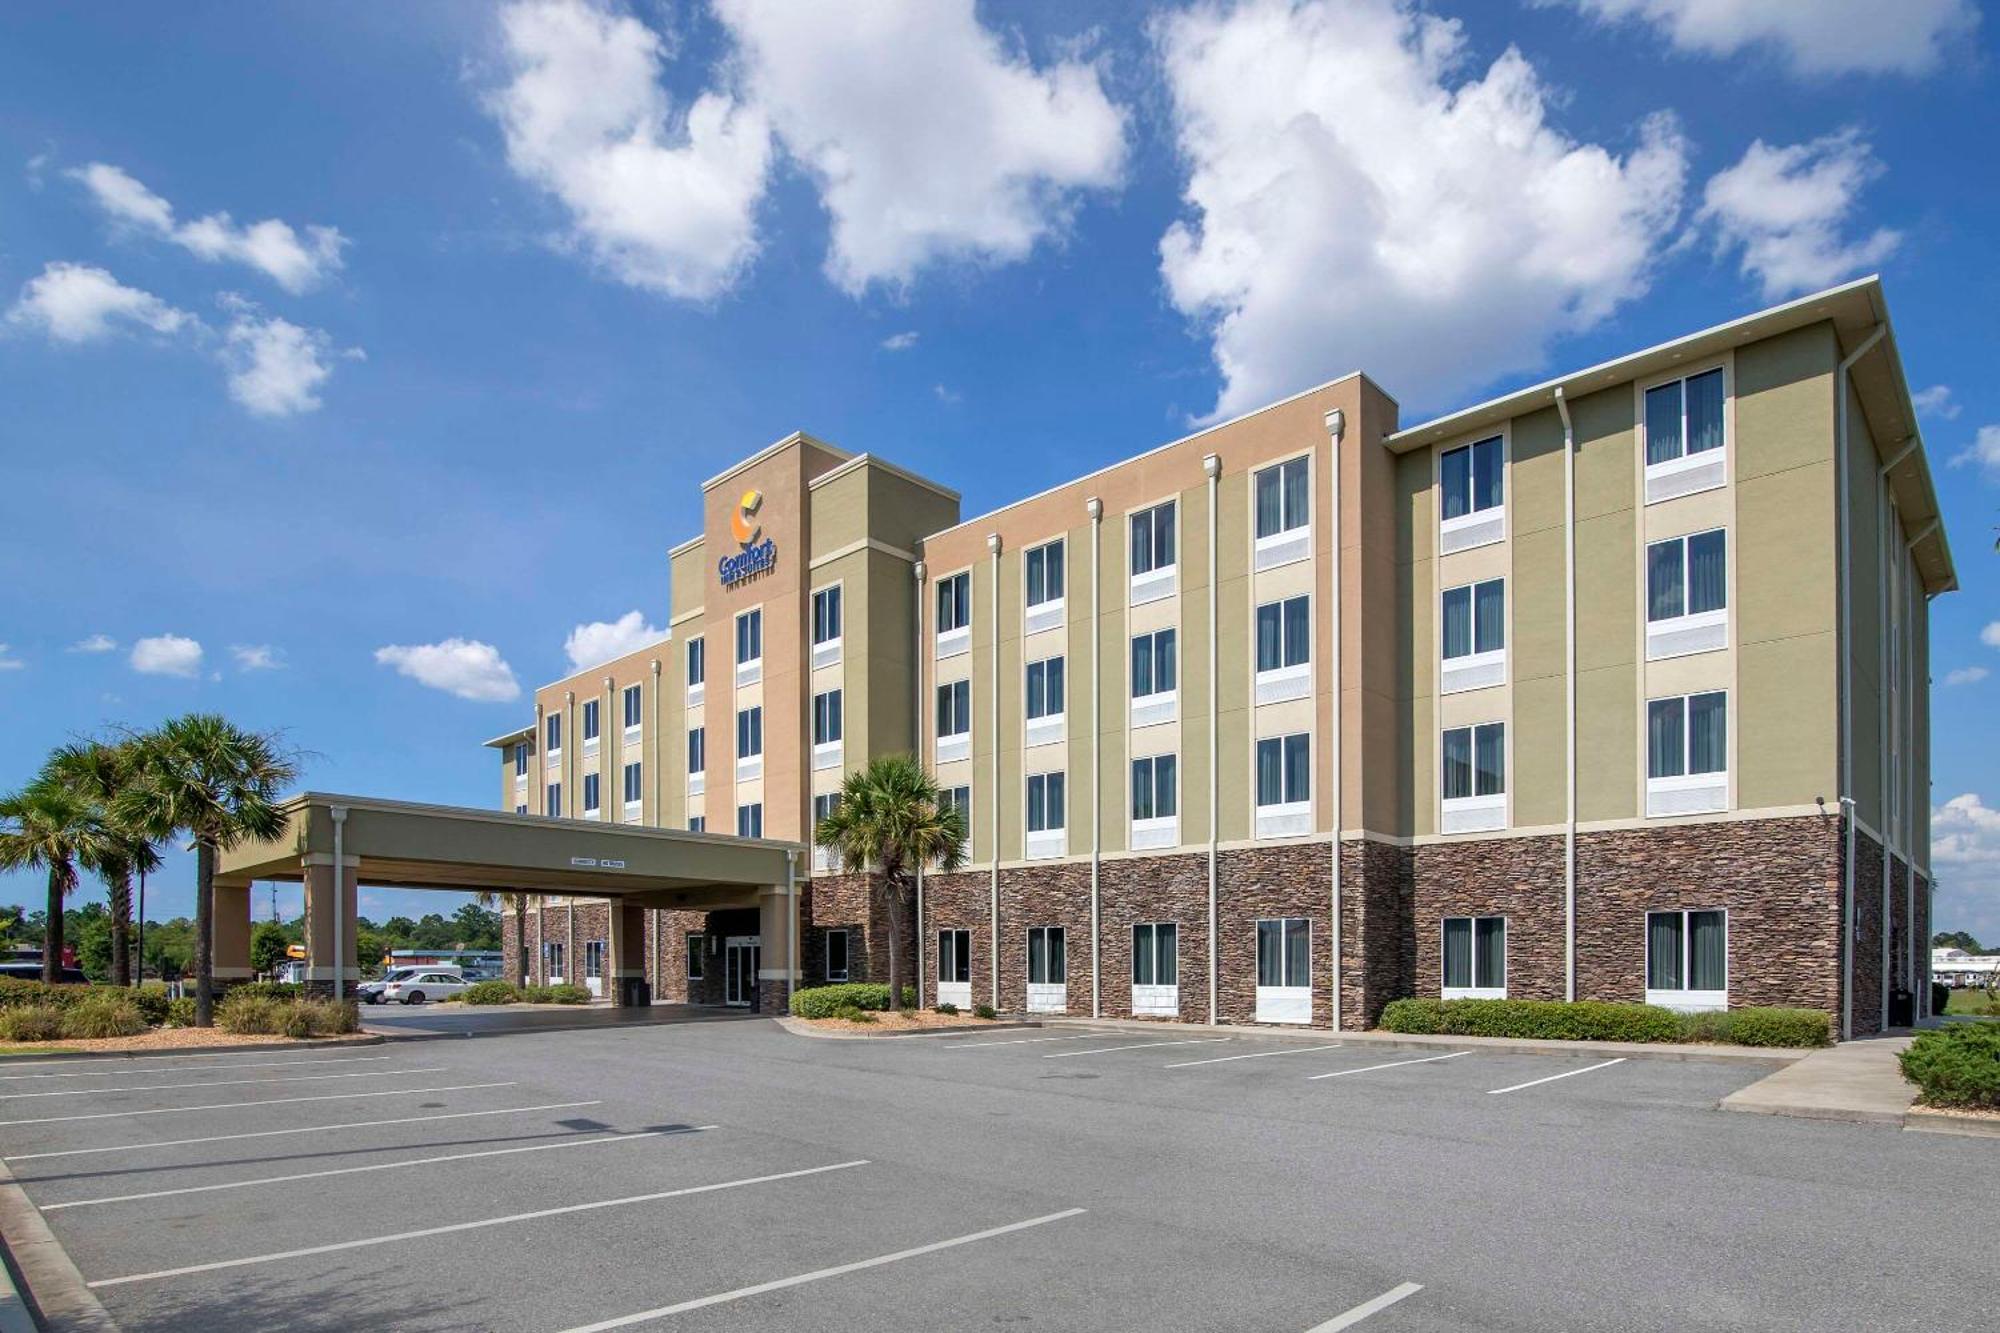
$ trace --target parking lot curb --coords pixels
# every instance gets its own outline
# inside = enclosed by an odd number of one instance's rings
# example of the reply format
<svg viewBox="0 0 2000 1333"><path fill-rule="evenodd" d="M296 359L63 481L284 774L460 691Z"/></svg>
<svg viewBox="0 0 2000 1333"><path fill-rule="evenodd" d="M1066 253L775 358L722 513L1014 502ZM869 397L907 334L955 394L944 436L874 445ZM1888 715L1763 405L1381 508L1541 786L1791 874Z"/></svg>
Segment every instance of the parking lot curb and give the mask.
<svg viewBox="0 0 2000 1333"><path fill-rule="evenodd" d="M1908 1131L1977 1137L2000 1137L2000 1119L1960 1115L1944 1111L1913 1107L1903 1118L1903 1127Z"/></svg>
<svg viewBox="0 0 2000 1333"><path fill-rule="evenodd" d="M1542 1040L1494 1037L1340 1031L1324 1028L1281 1027L1243 1024L1195 1024L1138 1020L1077 1018L1051 1021L1048 1025L1101 1031L1118 1034L1172 1032L1223 1034L1269 1039L1314 1042L1336 1041L1351 1046L1366 1046L1389 1050L1473 1049L1492 1052L1563 1056L1583 1060L1617 1057L1689 1062L1791 1064L1805 1058L1811 1051L1786 1048L1721 1047L1696 1044Z"/></svg>
<svg viewBox="0 0 2000 1333"><path fill-rule="evenodd" d="M87 1285L72 1261L53 1236L41 1214L4 1164L0 1161L0 1236L27 1289L23 1294L39 1317L32 1325L50 1333L118 1333L118 1327ZM0 1329L12 1329L0 1322Z"/></svg>
<svg viewBox="0 0 2000 1333"><path fill-rule="evenodd" d="M1040 1028L1045 1025L1039 1021L990 1021L972 1025L879 1032L856 1032L823 1030L810 1027L806 1021L787 1016L774 1016L775 1023L793 1035L821 1039L844 1040L877 1040L922 1037L947 1037L967 1033Z"/></svg>
<svg viewBox="0 0 2000 1333"><path fill-rule="evenodd" d="M157 1057L278 1051L284 1052L335 1049L383 1044L381 1036L364 1032L358 1035L333 1039L271 1043L241 1043L225 1045L202 1045L117 1051L83 1051L28 1053L0 1058L0 1071L15 1062L38 1063L45 1061L79 1062L142 1059Z"/></svg>

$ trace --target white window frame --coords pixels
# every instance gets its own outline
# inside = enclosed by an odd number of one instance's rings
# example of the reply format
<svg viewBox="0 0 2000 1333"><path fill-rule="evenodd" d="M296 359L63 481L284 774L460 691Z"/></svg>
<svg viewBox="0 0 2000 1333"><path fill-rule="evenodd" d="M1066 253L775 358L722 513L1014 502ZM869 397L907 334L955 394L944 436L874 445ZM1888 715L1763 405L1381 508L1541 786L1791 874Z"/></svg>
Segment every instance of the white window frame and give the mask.
<svg viewBox="0 0 2000 1333"><path fill-rule="evenodd" d="M1155 754L1134 756L1127 765L1128 800L1127 805L1130 828L1129 846L1135 851L1172 847L1179 844L1178 804L1179 792L1179 756L1177 751L1168 751ZM1173 796L1174 812L1164 815L1159 814L1157 766L1161 759L1173 760L1173 781L1171 789ZM1152 787L1151 804L1155 814L1141 819L1135 814L1136 770L1141 763L1148 765L1148 781Z"/></svg>
<svg viewBox="0 0 2000 1333"><path fill-rule="evenodd" d="M971 584L971 570L966 568L941 576L936 582L932 600L934 623L935 657L942 660L969 652L973 596ZM958 580L963 580L964 594L964 618L948 628L942 625L941 605L946 587L959 587ZM958 599L955 592L952 597L955 604Z"/></svg>
<svg viewBox="0 0 2000 1333"><path fill-rule="evenodd" d="M1129 720L1130 727L1148 726L1175 721L1178 715L1179 643L1178 626L1166 626L1128 636L1128 655L1126 667ZM1151 663L1150 674L1154 689L1146 695L1130 694L1132 669L1137 658L1139 640L1145 640ZM1160 635L1173 635L1173 648L1167 659L1172 663L1174 686L1163 689L1157 685L1160 678L1158 643Z"/></svg>
<svg viewBox="0 0 2000 1333"><path fill-rule="evenodd" d="M1302 836L1312 832L1312 778L1314 761L1311 731L1305 731L1258 737L1253 743L1251 754L1250 788L1254 807L1256 835L1261 838ZM1280 801L1264 804L1260 787L1262 746L1274 743L1278 749ZM1307 789L1302 796L1290 791L1285 785L1290 771L1285 759L1286 746L1294 740L1303 740L1307 753L1306 776Z"/></svg>
<svg viewBox="0 0 2000 1333"><path fill-rule="evenodd" d="M1065 770L1058 769L1024 776L1023 826L1024 832L1024 859L1045 859L1063 856L1066 851L1067 784ZM1052 789L1051 780L1055 783L1056 798L1061 807L1056 822L1051 824L1048 817L1049 793ZM1040 792L1039 810L1037 796L1038 783Z"/></svg>
<svg viewBox="0 0 2000 1333"><path fill-rule="evenodd" d="M972 732L970 679L953 681L939 682L933 692L936 762L943 763L970 758ZM941 712L939 695L948 690L955 692L962 688L965 694L965 706L963 714L963 729L946 732L937 714ZM955 715L953 721L962 720ZM954 705L954 715L958 711Z"/></svg>
<svg viewBox="0 0 2000 1333"><path fill-rule="evenodd" d="M1261 918L1254 923L1256 945L1253 962L1256 985L1254 1021L1264 1023L1309 1025L1312 1017L1312 961L1313 943L1311 921L1309 917ZM1262 983L1262 954L1265 922L1279 923L1279 968L1283 980L1281 985L1267 986ZM1304 930L1307 944L1305 977L1302 982L1290 972L1290 940L1295 928Z"/></svg>
<svg viewBox="0 0 2000 1333"><path fill-rule="evenodd" d="M621 688L620 694L624 736L629 741L642 730L644 713L643 683L632 683Z"/></svg>
<svg viewBox="0 0 2000 1333"><path fill-rule="evenodd" d="M1508 780L1512 769L1510 748L1512 739L1503 729L1501 784L1499 792L1477 793L1479 732L1491 727L1508 727L1504 718L1441 728L1438 734L1438 792L1441 813L1440 832L1446 834L1494 831L1507 827ZM1445 797L1445 766L1442 753L1444 737L1455 731L1468 731L1469 755L1475 792L1459 797Z"/></svg>
<svg viewBox="0 0 2000 1333"><path fill-rule="evenodd" d="M941 787L941 792L947 805L957 805L963 810L966 838L964 845L968 852L972 844L973 822L972 790L970 784L959 784L949 787Z"/></svg>
<svg viewBox="0 0 2000 1333"><path fill-rule="evenodd" d="M1254 674L1254 700L1259 705L1307 697L1312 692L1313 642L1315 631L1314 599L1311 593L1302 593L1257 603L1253 608L1251 620L1251 663ZM1280 665L1269 669L1258 667L1258 619L1267 607L1276 607L1278 616ZM1303 601L1306 605L1304 659L1291 663L1284 662L1292 642L1286 630L1286 609L1290 604Z"/></svg>
<svg viewBox="0 0 2000 1333"><path fill-rule="evenodd" d="M1734 728L1730 692L1719 688L1660 696L1645 701L1642 722L1648 818L1667 818L1728 810L1731 780L1729 750ZM1692 699L1707 695L1723 696L1724 738L1724 768L1697 773L1689 772L1693 762ZM1653 704L1678 701L1681 713L1681 774L1652 777L1651 730L1650 716Z"/></svg>
<svg viewBox="0 0 2000 1333"><path fill-rule="evenodd" d="M559 767L562 754L563 730L563 713L559 710L550 713L544 717L543 735L545 762L545 769L555 769Z"/></svg>
<svg viewBox="0 0 2000 1333"><path fill-rule="evenodd" d="M763 710L760 704L736 710L736 744L735 775L738 783L760 779L763 773ZM752 735L747 740L755 745L753 751L746 746L745 721L747 717Z"/></svg>
<svg viewBox="0 0 2000 1333"><path fill-rule="evenodd" d="M934 972L937 1004L952 1003L961 1010L969 1010L972 1004L971 977L971 930L960 928L944 928L937 931ZM951 957L953 977L947 981L945 974L947 952ZM964 963L964 980L957 979L958 964L962 956ZM945 941L946 936L952 937L949 946Z"/></svg>
<svg viewBox="0 0 2000 1333"><path fill-rule="evenodd" d="M600 701L594 697L580 701L580 727L583 737L582 754L587 757L597 754L600 748L602 731L602 722Z"/></svg>
<svg viewBox="0 0 2000 1333"><path fill-rule="evenodd" d="M583 801L582 818L586 820L598 820L601 816L601 777L595 771L582 775L582 797Z"/></svg>
<svg viewBox="0 0 2000 1333"><path fill-rule="evenodd" d="M735 634L734 646L736 658L734 679L737 688L760 682L763 656L762 604L738 613L734 618ZM754 640L755 654L749 658L743 657L746 623L750 628L749 637Z"/></svg>
<svg viewBox="0 0 2000 1333"><path fill-rule="evenodd" d="M688 832L706 833L706 822L705 815L694 815L689 817L688 824Z"/></svg>
<svg viewBox="0 0 2000 1333"><path fill-rule="evenodd" d="M1509 432L1503 429L1496 434L1485 434L1435 451L1439 523L1439 554L1448 554L1505 541L1507 534L1508 467L1511 455ZM1470 507L1476 496L1476 473L1468 470L1468 484L1473 486L1475 494L1468 494L1468 512L1454 517L1444 517L1444 462L1446 457L1461 450L1469 451L1469 464L1476 455L1470 452L1485 444L1497 441L1499 446L1501 486L1499 503L1482 508Z"/></svg>
<svg viewBox="0 0 2000 1333"><path fill-rule="evenodd" d="M1726 649L1729 644L1729 532L1725 525L1646 542L1642 557L1642 597L1646 618L1646 652L1648 661L1663 660ZM1690 540L1720 533L1724 549L1724 604L1719 608L1697 612L1686 611L1691 587ZM1652 554L1656 548L1672 544L1681 547L1680 578L1683 611L1682 615L1653 619Z"/></svg>
<svg viewBox="0 0 2000 1333"><path fill-rule="evenodd" d="M1440 997L1444 999L1503 999L1507 997L1507 976L1512 962L1507 952L1510 946L1509 920L1505 914L1475 914L1459 913L1441 917L1438 925ZM1473 984L1463 987L1454 987L1444 983L1448 972L1446 957L1447 926L1451 921L1470 921L1471 979ZM1480 985L1478 937L1479 922L1497 920L1501 923L1502 941L1502 966L1499 986Z"/></svg>
<svg viewBox="0 0 2000 1333"><path fill-rule="evenodd" d="M1127 512L1125 533L1125 555L1128 571L1128 606L1136 606L1165 599L1176 594L1181 530L1178 511L1178 496ZM1157 545L1157 515L1162 509L1173 512L1173 558L1165 563L1153 563L1152 549ZM1132 549L1132 526L1142 517L1148 520L1148 568L1142 571L1133 568Z"/></svg>
<svg viewBox="0 0 2000 1333"><path fill-rule="evenodd" d="M763 803L758 801L742 803L737 806L737 837L762 838ZM746 824L755 825L746 830Z"/></svg>
<svg viewBox="0 0 2000 1333"><path fill-rule="evenodd" d="M844 585L840 580L813 590L811 604L811 666L816 669L838 665L842 659L844 631ZM819 637L823 618L829 618L835 622L833 635L823 638ZM822 608L831 605L830 617L822 617Z"/></svg>
<svg viewBox="0 0 2000 1333"><path fill-rule="evenodd" d="M545 803L544 808L546 818L562 818L562 782L546 783L544 790Z"/></svg>
<svg viewBox="0 0 2000 1333"><path fill-rule="evenodd" d="M824 978L830 983L843 983L849 980L851 973L851 947L850 932L843 928L826 930L823 963ZM833 965L833 942L836 937L840 940L841 965L837 970Z"/></svg>
<svg viewBox="0 0 2000 1333"><path fill-rule="evenodd" d="M1641 949L1645 974L1645 1002L1682 1012L1707 1012L1727 1009L1730 974L1729 949L1730 923L1728 909L1716 907L1651 909L1643 913ZM1715 913L1722 916L1724 984L1720 990L1695 990L1684 985L1692 976L1693 933L1688 918L1701 913ZM1681 978L1684 984L1678 988L1656 988L1652 985L1650 939L1650 918L1654 915L1678 915L1681 919Z"/></svg>
<svg viewBox="0 0 2000 1333"><path fill-rule="evenodd" d="M1129 931L1132 1008L1133 1015L1174 1018L1179 1016L1178 970L1179 922L1155 920L1132 923ZM1173 961L1175 978L1172 983L1160 983L1157 964L1161 956L1158 946L1158 932L1163 927L1171 928L1174 934ZM1140 935L1141 930L1149 931L1145 948L1151 956L1153 980L1142 982L1139 960L1141 950Z"/></svg>
<svg viewBox="0 0 2000 1333"><path fill-rule="evenodd" d="M1438 640L1440 655L1440 693L1447 694L1504 684L1507 678L1507 655L1508 623L1506 607L1506 580L1504 576L1477 580L1442 589L1439 594ZM1500 585L1502 602L1502 642L1499 647L1482 650L1477 646L1479 590L1494 584ZM1470 652L1453 656L1445 654L1446 599L1459 592L1465 593L1474 646Z"/></svg>
<svg viewBox="0 0 2000 1333"><path fill-rule="evenodd" d="M1253 569L1259 571L1279 567L1305 559L1310 555L1314 479L1311 453L1306 453L1273 461L1253 472L1249 492L1251 510L1250 527L1253 534ZM1258 490L1267 475L1274 475L1279 488L1280 526L1273 534L1256 535L1258 515ZM1285 512L1284 470L1294 465L1302 466L1306 470L1305 514L1296 516Z"/></svg>
<svg viewBox="0 0 2000 1333"><path fill-rule="evenodd" d="M814 873L834 873L839 867L834 848L820 844L817 840L817 832L820 822L836 809L840 798L840 792L813 793L812 800L812 821L807 833L807 841L812 844Z"/></svg>
<svg viewBox="0 0 2000 1333"><path fill-rule="evenodd" d="M844 689L837 687L833 689L814 693L812 700L812 725L813 731L812 764L814 771L840 768L843 763L844 735ZM833 735L823 738L821 723L823 713L831 722ZM828 700L823 710L821 700Z"/></svg>
<svg viewBox="0 0 2000 1333"><path fill-rule="evenodd" d="M1024 664L1024 744L1029 746L1061 742L1065 735L1065 711L1069 688L1066 655L1058 653ZM1059 664L1062 676L1062 708L1036 716L1031 710L1039 702L1045 709L1048 702L1048 668L1051 663ZM1036 666L1041 668L1042 682L1038 697L1033 684Z"/></svg>
<svg viewBox="0 0 2000 1333"><path fill-rule="evenodd" d="M1024 598L1024 633L1031 634L1059 628L1064 621L1068 567L1065 538L1057 538L1025 549L1022 554L1022 567ZM1062 589L1051 596L1047 593L1047 558L1050 551L1058 552L1062 567L1061 575ZM1044 571L1042 597L1036 600L1031 577L1033 557L1041 555Z"/></svg>
<svg viewBox="0 0 2000 1333"><path fill-rule="evenodd" d="M1650 505L1727 486L1733 445L1734 392L1732 359L1726 358L1714 363L1661 376L1635 385L1638 455L1643 472L1644 502ZM1688 439L1686 381L1717 371L1722 375L1722 446L1690 453L1685 448ZM1678 384L1680 388L1681 454L1656 463L1647 461L1650 454L1647 421L1647 397L1652 391Z"/></svg>
<svg viewBox="0 0 2000 1333"><path fill-rule="evenodd" d="M687 641L685 663L688 675L685 704L690 708L702 706L705 694L705 636L697 636Z"/></svg>
<svg viewBox="0 0 2000 1333"><path fill-rule="evenodd" d="M1028 927L1025 956L1027 1008L1029 1013L1065 1013L1067 1008L1067 944L1066 927L1058 925ZM1050 939L1059 939L1062 943L1062 965L1057 976L1046 975L1059 970L1048 966ZM1037 936L1041 936L1045 978L1038 982L1034 978Z"/></svg>
<svg viewBox="0 0 2000 1333"><path fill-rule="evenodd" d="M643 810L643 761L633 760L622 763L621 782L622 809L626 822L636 822ZM635 796L629 794L635 787L639 794Z"/></svg>
<svg viewBox="0 0 2000 1333"><path fill-rule="evenodd" d="M706 936L704 932L684 932L684 961L685 981L699 981L705 979L705 968L704 963Z"/></svg>

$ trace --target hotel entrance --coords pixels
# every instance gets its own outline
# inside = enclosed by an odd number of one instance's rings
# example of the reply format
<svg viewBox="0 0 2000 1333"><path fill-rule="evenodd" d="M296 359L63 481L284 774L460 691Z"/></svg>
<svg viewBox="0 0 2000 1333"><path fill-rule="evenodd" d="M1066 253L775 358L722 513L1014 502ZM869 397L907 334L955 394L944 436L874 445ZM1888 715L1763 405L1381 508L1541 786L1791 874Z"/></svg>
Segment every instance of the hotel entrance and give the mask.
<svg viewBox="0 0 2000 1333"><path fill-rule="evenodd" d="M725 940L725 1004L732 1007L756 1007L758 974L761 955L761 936L735 936Z"/></svg>

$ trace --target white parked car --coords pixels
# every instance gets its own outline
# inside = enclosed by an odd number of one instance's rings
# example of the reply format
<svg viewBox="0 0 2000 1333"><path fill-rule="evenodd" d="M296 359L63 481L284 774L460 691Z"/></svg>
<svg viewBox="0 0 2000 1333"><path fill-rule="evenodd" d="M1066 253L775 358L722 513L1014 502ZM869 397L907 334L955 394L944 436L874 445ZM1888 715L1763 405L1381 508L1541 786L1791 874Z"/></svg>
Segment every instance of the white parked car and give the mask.
<svg viewBox="0 0 2000 1333"><path fill-rule="evenodd" d="M356 998L365 1003L374 1004L383 1002L385 988L393 982L405 981L422 974L440 972L452 975L456 979L462 979L462 970L450 965L406 965L390 969L381 978L361 983L355 990Z"/></svg>
<svg viewBox="0 0 2000 1333"><path fill-rule="evenodd" d="M429 1000L438 1000L461 994L472 985L460 973L438 969L423 969L412 974L391 980L383 987L382 1002L399 1002L403 1004L419 1004Z"/></svg>

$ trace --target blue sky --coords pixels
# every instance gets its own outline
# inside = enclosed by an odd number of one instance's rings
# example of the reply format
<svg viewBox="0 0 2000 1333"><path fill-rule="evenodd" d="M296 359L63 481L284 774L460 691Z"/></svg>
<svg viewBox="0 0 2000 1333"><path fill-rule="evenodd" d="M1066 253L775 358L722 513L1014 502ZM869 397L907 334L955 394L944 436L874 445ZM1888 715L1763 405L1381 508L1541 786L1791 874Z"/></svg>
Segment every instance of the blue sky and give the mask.
<svg viewBox="0 0 2000 1333"><path fill-rule="evenodd" d="M521 722L532 686L666 619L665 550L697 523L697 479L795 428L888 457L961 487L970 514L1357 366L1398 395L1407 421L1871 270L1884 273L1964 587L1934 605L1940 924L2000 937L2000 782L1992 711L2000 648L1991 536L2000 506L2000 390L1994 389L1994 25L1971 0L1545 0L1541 3L965 4L811 9L769 1L549 4L8 6L0 15L0 405L0 787L26 779L49 747L76 733L208 707L289 735L313 787L485 806L496 794L487 737ZM191 865L176 855L153 892L168 914L191 903ZM370 893L366 912L452 910L446 896ZM39 903L39 882L0 877L6 900Z"/></svg>

